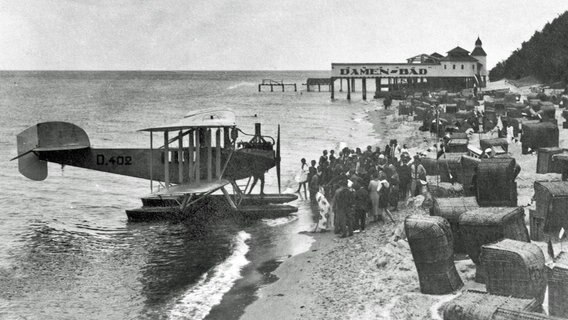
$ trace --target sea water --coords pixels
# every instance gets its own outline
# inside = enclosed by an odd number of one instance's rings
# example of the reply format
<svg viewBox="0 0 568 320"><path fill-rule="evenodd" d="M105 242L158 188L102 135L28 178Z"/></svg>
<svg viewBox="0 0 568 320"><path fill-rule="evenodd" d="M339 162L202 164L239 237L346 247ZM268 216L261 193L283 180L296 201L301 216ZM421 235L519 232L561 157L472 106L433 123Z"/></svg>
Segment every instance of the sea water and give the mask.
<svg viewBox="0 0 568 320"><path fill-rule="evenodd" d="M331 101L329 92L307 92L301 84L309 77L329 77L329 72L260 72L228 71L186 72L58 72L35 71L17 72L1 71L0 77L0 209L0 319L237 319L247 305L254 301L258 288L277 279L269 273L288 257L306 251L313 240L305 231L310 231L313 223L312 212L308 201L302 198L292 203L299 208L297 216L244 223L223 218L200 228L181 222L128 222L124 210L141 206L139 197L150 193L150 183L145 180L50 164L48 179L40 182L29 180L19 174L17 161L8 161L16 155L16 134L39 122L62 121L74 123L86 131L94 148L149 147L149 134L136 130L177 121L191 110L215 107L227 107L236 111L238 127L253 134L255 121L262 123L262 134L276 137L278 123L281 127L283 191L294 192L297 187L294 177L300 168L300 158L317 161L323 149L337 149L340 143L355 147L375 146L377 138L366 118L366 111L377 109L376 101L364 102L356 92L351 103L345 99L345 93L336 92L336 101ZM298 91L275 89L258 92L258 85L264 78L298 84ZM266 192L277 192L276 174L274 168L266 174Z"/></svg>

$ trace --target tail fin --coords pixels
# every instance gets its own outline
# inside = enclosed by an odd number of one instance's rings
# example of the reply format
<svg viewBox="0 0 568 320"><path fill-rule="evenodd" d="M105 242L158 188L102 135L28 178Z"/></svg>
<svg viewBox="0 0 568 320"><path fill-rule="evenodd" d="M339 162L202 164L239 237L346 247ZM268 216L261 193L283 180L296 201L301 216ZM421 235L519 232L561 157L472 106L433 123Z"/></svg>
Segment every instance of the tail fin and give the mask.
<svg viewBox="0 0 568 320"><path fill-rule="evenodd" d="M26 177L32 180L40 181L46 178L48 173L46 161L40 160L39 156L39 152L65 150L75 150L89 148L90 144L89 138L84 130L73 124L65 122L44 122L31 127L17 135L17 146L18 156L11 160L18 159L18 165L20 173Z"/></svg>

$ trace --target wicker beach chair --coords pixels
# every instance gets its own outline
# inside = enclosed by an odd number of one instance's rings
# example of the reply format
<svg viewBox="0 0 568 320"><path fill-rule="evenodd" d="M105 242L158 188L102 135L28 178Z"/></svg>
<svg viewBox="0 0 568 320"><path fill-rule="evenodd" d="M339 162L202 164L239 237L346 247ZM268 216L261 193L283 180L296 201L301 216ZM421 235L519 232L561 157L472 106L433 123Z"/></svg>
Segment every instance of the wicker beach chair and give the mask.
<svg viewBox="0 0 568 320"><path fill-rule="evenodd" d="M536 245L531 243L508 239L504 239L491 244L483 245L481 252L480 259L486 273L486 278L485 280L487 291L492 294L505 295L521 298L535 298L542 304L547 284L546 279L545 259L542 250Z"/></svg>
<svg viewBox="0 0 568 320"><path fill-rule="evenodd" d="M413 215L406 218L405 223L405 230L413 257L418 273L421 292L425 294L447 294L457 290L464 285L455 267L453 259L453 242L452 235L449 223L444 218L418 215Z"/></svg>
<svg viewBox="0 0 568 320"><path fill-rule="evenodd" d="M535 218L540 218L543 222L543 231L546 233L558 233L561 228L568 229L568 213L565 208L568 208L568 181L535 181L534 186L535 193L536 209L534 213Z"/></svg>
<svg viewBox="0 0 568 320"><path fill-rule="evenodd" d="M464 196L475 196L476 192L473 187L473 178L476 173L478 165L482 161L478 158L475 158L467 155L463 155L461 159L461 176L459 176L460 183L464 186Z"/></svg>
<svg viewBox="0 0 568 320"><path fill-rule="evenodd" d="M491 139L482 139L479 141L481 149L485 150L488 148L496 147L500 147L506 152L508 152L508 144L507 139L503 138L493 138Z"/></svg>
<svg viewBox="0 0 568 320"><path fill-rule="evenodd" d="M498 308L506 308L509 310L519 310L529 312L539 312L542 308L536 299L525 299L494 295L484 292L473 290L467 290L446 305L443 310L443 320L494 320L494 316Z"/></svg>
<svg viewBox="0 0 568 320"><path fill-rule="evenodd" d="M459 226L463 241L468 255L476 265L476 282L484 283L485 279L485 273L479 257L480 255L482 246L499 240L505 238L526 242L530 242L528 231L524 222L524 209L521 207L516 208L506 207L485 207L463 213L459 218Z"/></svg>
<svg viewBox="0 0 568 320"><path fill-rule="evenodd" d="M462 185L458 183L440 182L433 182L435 183L428 182L428 189L431 193L434 198L458 198L464 196L464 190Z"/></svg>
<svg viewBox="0 0 568 320"><path fill-rule="evenodd" d="M559 130L557 125L552 122L545 122L531 123L523 122L522 127L521 144L522 142L522 154L528 154L528 148L535 150L539 148L546 147L559 147Z"/></svg>
<svg viewBox="0 0 568 320"><path fill-rule="evenodd" d="M475 197L462 197L458 198L434 198L433 207L429 213L433 216L437 216L445 218L449 222L452 232L455 253L467 253L459 227L459 217L465 212L479 208Z"/></svg>
<svg viewBox="0 0 568 320"><path fill-rule="evenodd" d="M456 138L452 137L448 142L446 145L446 151L450 153L460 153L464 154L468 152L468 148L467 148L469 141L467 138Z"/></svg>
<svg viewBox="0 0 568 320"><path fill-rule="evenodd" d="M552 316L548 316L544 314L519 310L513 310L503 307L499 307L495 312L491 320L561 320L565 318L560 318Z"/></svg>
<svg viewBox="0 0 568 320"><path fill-rule="evenodd" d="M555 119L556 108L552 102L542 102L541 100L540 105L540 109L538 113L541 117L543 121L548 121L554 119Z"/></svg>
<svg viewBox="0 0 568 320"><path fill-rule="evenodd" d="M555 264L548 278L548 306L550 315L568 318L568 252L561 252L555 260Z"/></svg>
<svg viewBox="0 0 568 320"><path fill-rule="evenodd" d="M564 153L564 149L557 147L551 147L547 148L539 148L538 153L536 173L544 174L547 173L561 173L562 167L560 161L553 161L551 157L555 154L559 154Z"/></svg>
<svg viewBox="0 0 568 320"><path fill-rule="evenodd" d="M514 158L491 158L489 159L482 159L478 165L477 176L477 187L476 192L479 205L483 207L495 207L504 206L515 207L517 204L517 185L515 181L515 170L516 162Z"/></svg>

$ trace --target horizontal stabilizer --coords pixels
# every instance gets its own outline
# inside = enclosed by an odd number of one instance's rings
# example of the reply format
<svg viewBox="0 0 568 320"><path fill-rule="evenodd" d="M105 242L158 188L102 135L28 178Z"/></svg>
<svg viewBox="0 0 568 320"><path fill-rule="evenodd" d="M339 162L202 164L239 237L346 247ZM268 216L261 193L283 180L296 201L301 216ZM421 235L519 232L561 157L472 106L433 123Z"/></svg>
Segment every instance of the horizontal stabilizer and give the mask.
<svg viewBox="0 0 568 320"><path fill-rule="evenodd" d="M81 128L73 124L65 122L46 122L39 123L25 130L17 135L17 148L18 156L13 159L18 159L18 165L20 173L30 179L39 181L44 180L47 176L47 163L39 159L37 152L65 150L76 150L90 148L90 141L85 131Z"/></svg>

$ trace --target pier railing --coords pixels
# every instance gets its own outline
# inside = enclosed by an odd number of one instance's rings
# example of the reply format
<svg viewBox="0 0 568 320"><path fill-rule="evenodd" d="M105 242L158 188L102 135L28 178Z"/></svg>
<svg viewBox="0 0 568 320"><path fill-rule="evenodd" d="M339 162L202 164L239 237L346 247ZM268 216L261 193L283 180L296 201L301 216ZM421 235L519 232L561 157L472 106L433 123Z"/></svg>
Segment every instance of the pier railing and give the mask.
<svg viewBox="0 0 568 320"><path fill-rule="evenodd" d="M281 87L281 91L283 92L285 91L285 87L291 87L293 86L295 93L297 90L297 85L294 83L284 83L284 81L283 80L279 81L270 79L263 79L261 83L258 86L258 91L260 92L262 91L262 87L270 87L270 91L272 92L274 91L274 87Z"/></svg>

